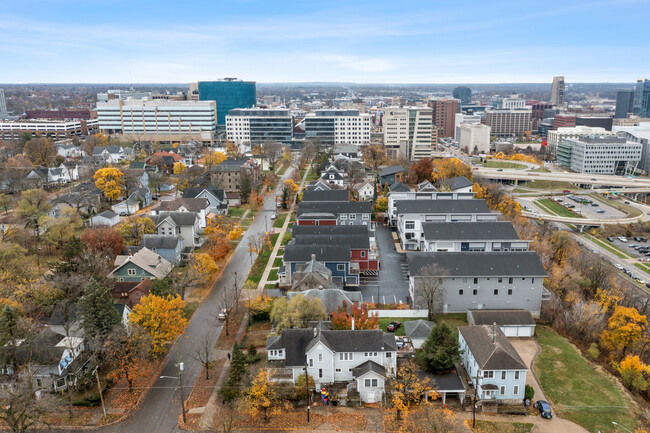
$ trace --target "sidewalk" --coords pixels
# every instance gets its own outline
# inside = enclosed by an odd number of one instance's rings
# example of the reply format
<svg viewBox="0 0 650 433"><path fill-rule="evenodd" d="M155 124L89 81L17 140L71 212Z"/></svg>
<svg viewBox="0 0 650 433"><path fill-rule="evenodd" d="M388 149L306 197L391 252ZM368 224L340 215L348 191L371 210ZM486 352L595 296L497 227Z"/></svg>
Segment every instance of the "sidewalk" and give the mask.
<svg viewBox="0 0 650 433"><path fill-rule="evenodd" d="M258 285L258 292L262 291L268 282L268 278L281 245L282 240L288 228L292 214L296 205L296 201L295 198L288 212L288 216L285 220L270 256L265 269ZM303 188L307 177L311 169L310 165L307 169L299 186L298 195Z"/></svg>

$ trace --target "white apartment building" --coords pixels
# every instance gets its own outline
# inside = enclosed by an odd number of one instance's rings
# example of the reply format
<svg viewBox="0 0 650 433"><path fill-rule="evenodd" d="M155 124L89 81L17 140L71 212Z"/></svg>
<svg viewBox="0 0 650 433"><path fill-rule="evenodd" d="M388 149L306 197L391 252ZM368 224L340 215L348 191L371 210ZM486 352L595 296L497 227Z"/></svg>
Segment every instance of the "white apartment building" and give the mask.
<svg viewBox="0 0 650 433"><path fill-rule="evenodd" d="M523 108L519 109L486 109L486 125L491 126L491 137L504 138L522 136L526 131L530 131L532 127L531 119L532 113L532 108Z"/></svg>
<svg viewBox="0 0 650 433"><path fill-rule="evenodd" d="M557 157L559 163L578 173L603 174L616 174L625 175L635 170L641 160L642 144L637 142L629 141L622 137L594 136L582 136L575 139L564 139L559 143Z"/></svg>
<svg viewBox="0 0 650 433"><path fill-rule="evenodd" d="M461 130L459 147L462 149L467 148L470 153L476 151L480 153L490 153L490 134L491 128L489 126L478 123L463 123L459 126Z"/></svg>
<svg viewBox="0 0 650 433"><path fill-rule="evenodd" d="M526 100L521 98L516 94L514 94L507 98L503 98L501 108L506 109L521 109L526 108Z"/></svg>
<svg viewBox="0 0 650 433"><path fill-rule="evenodd" d="M388 156L393 159L407 158L413 161L417 161L422 159L431 157L434 133L433 128L433 112L432 108L426 107L388 107L385 112L383 120L384 143Z"/></svg>
<svg viewBox="0 0 650 433"><path fill-rule="evenodd" d="M472 123L470 124L480 123L482 117L479 115L471 115L460 113L456 113L455 118L455 129L454 140L458 142L460 141L461 131L460 127L461 123Z"/></svg>
<svg viewBox="0 0 650 433"><path fill-rule="evenodd" d="M269 109L253 108L251 109L232 109L226 116L226 136L228 140L238 144L252 145L259 144L269 141L276 141L282 143L286 143L291 141L293 134L293 117L289 109Z"/></svg>
<svg viewBox="0 0 650 433"><path fill-rule="evenodd" d="M599 127L576 126L574 127L561 127L556 130L549 130L547 133L547 151L553 158L557 157L557 149L560 141L565 138L574 139L584 135L613 136L617 134L613 132L605 130L605 128Z"/></svg>
<svg viewBox="0 0 650 433"><path fill-rule="evenodd" d="M212 141L216 128L217 107L215 101L183 101L161 100L118 100L114 99L106 102L98 102L96 107L100 130L109 134L119 134L125 137L143 140L153 140L161 142L186 141L194 140L205 141Z"/></svg>
<svg viewBox="0 0 650 433"><path fill-rule="evenodd" d="M307 114L304 120L305 135L307 139L314 138L319 139L325 145L347 144L364 145L370 143L370 132L371 128L370 117L369 113L361 113L357 110L343 109L324 109Z"/></svg>

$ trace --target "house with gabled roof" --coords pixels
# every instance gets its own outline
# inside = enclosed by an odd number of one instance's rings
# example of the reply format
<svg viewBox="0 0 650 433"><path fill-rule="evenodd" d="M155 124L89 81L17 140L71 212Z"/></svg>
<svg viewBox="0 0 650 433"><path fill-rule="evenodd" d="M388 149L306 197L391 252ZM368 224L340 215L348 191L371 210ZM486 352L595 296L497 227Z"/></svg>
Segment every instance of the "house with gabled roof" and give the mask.
<svg viewBox="0 0 650 433"><path fill-rule="evenodd" d="M396 165L394 166L388 166L383 168L379 175L380 179L380 184L383 190L385 184L389 186L397 182L401 182L405 171L401 165Z"/></svg>
<svg viewBox="0 0 650 433"><path fill-rule="evenodd" d="M370 181L363 181L365 182L358 183L354 185L354 189L357 193L360 201L372 201L374 197L375 191L375 187L374 182Z"/></svg>
<svg viewBox="0 0 650 433"><path fill-rule="evenodd" d="M462 326L458 328L459 334L459 347L462 364L477 390L478 397L482 400L494 401L506 404L521 404L524 398L526 378L528 368L506 336L497 325L480 325L478 326Z"/></svg>
<svg viewBox="0 0 650 433"><path fill-rule="evenodd" d="M266 346L268 360L286 368L291 369L294 383L303 372L307 363L307 374L314 380L316 389L332 385L352 383L360 393L362 402L372 403L380 401L384 393L387 376L396 370L397 346L394 334L384 333L380 330L324 330L320 325L313 328L293 328L283 330L281 335L268 337Z"/></svg>
<svg viewBox="0 0 650 433"><path fill-rule="evenodd" d="M207 215L210 214L210 204L208 199L204 198L177 198L173 200L161 202L159 206L151 212L153 215L163 212L196 212L199 218L199 227L204 230L207 225Z"/></svg>
<svg viewBox="0 0 650 433"><path fill-rule="evenodd" d="M97 146L93 148L93 157L97 158L98 157L102 158L106 163L113 164L117 163L121 161L125 158L124 147L117 145L111 145L107 146Z"/></svg>
<svg viewBox="0 0 650 433"><path fill-rule="evenodd" d="M227 214L228 208L228 202L224 190L211 186L206 187L186 188L183 192L183 198L202 198L208 200L209 204L209 211L205 214L213 213L216 215L223 214Z"/></svg>
<svg viewBox="0 0 650 433"><path fill-rule="evenodd" d="M400 182L394 184L390 187L387 195L388 201L388 216L391 225L395 225L397 221L397 211L396 202L406 200L452 200L463 199L470 200L474 198L474 192L450 191L439 191L426 181L418 185L417 190L413 190L407 186Z"/></svg>
<svg viewBox="0 0 650 433"><path fill-rule="evenodd" d="M146 248L142 248L133 255L118 255L114 263L115 267L107 277L112 278L119 282L140 281L147 279L164 279L171 272L173 265L161 256Z"/></svg>
<svg viewBox="0 0 650 433"><path fill-rule="evenodd" d="M156 226L155 233L159 235L179 236L182 240L184 249L190 250L201 245L202 243L200 232L199 218L196 212L177 212L161 212L155 215L150 215L149 218L153 221Z"/></svg>
<svg viewBox="0 0 650 433"><path fill-rule="evenodd" d="M183 242L180 236L174 235L148 234L144 234L141 240L141 246L147 248L161 256L174 265L178 265L181 261L183 249L184 249Z"/></svg>
<svg viewBox="0 0 650 433"><path fill-rule="evenodd" d="M489 221L487 222L425 222L421 224L422 230L421 237L422 241L421 248L426 251L527 251L529 247L529 241L519 239L518 235L511 222L507 221Z"/></svg>
<svg viewBox="0 0 650 433"><path fill-rule="evenodd" d="M318 298L329 316L339 308L346 304L349 313L351 305L356 302L360 304L363 302L361 292L348 291L338 288L317 288L315 289L311 289L301 292L287 292L287 298L290 299L298 295L302 295L306 298Z"/></svg>
<svg viewBox="0 0 650 433"><path fill-rule="evenodd" d="M305 187L305 191L323 191L330 190L334 189L333 186L319 179L319 180L315 181L311 183Z"/></svg>
<svg viewBox="0 0 650 433"><path fill-rule="evenodd" d="M95 215L90 218L90 224L93 226L105 226L112 227L119 224L120 220L119 215L112 211L105 211L101 213L96 215Z"/></svg>
<svg viewBox="0 0 650 433"><path fill-rule="evenodd" d="M347 185L347 175L343 172L337 169L334 165L331 165L321 172L320 180L326 184L335 185L344 189Z"/></svg>
<svg viewBox="0 0 650 433"><path fill-rule="evenodd" d="M410 338L412 345L414 349L420 349L430 334L432 330L436 323L426 320L420 319L418 320L406 321L404 324L405 335Z"/></svg>
<svg viewBox="0 0 650 433"><path fill-rule="evenodd" d="M468 193L473 191L473 182L468 179L464 176L457 176L457 177L446 179L438 182L442 189L448 190L452 192L463 192Z"/></svg>
<svg viewBox="0 0 650 433"><path fill-rule="evenodd" d="M363 225L372 228L371 222L372 202L366 202L333 201L325 202L307 202L303 201L298 205L297 216L297 225Z"/></svg>
<svg viewBox="0 0 650 433"><path fill-rule="evenodd" d="M535 329L536 323L532 315L529 311L522 309L483 309L485 310L470 309L467 313L467 322L471 325L489 325L496 324L507 337L533 337Z"/></svg>

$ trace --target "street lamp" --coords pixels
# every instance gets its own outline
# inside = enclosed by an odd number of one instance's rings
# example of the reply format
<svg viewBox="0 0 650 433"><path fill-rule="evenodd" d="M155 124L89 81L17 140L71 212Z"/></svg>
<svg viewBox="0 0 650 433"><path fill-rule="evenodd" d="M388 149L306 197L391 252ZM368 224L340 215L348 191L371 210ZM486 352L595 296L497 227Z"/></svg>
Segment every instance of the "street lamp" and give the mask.
<svg viewBox="0 0 650 433"><path fill-rule="evenodd" d="M612 421L612 424L617 426L623 429L628 432L633 433L632 431L625 427L614 421Z"/></svg>
<svg viewBox="0 0 650 433"><path fill-rule="evenodd" d="M186 423L186 413L184 405L184 395L183 390L182 373L184 369L184 363L180 361L178 350L178 344L176 341L177 363L178 373L178 377L170 376L160 376L160 378L167 378L179 380L180 393L181 403L183 422Z"/></svg>

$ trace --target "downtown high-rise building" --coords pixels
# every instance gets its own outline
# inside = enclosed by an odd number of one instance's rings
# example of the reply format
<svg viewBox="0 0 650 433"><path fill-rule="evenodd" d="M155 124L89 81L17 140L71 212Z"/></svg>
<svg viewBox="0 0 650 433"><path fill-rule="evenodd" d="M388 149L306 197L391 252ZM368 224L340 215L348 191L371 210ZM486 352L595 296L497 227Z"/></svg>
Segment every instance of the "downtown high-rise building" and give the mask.
<svg viewBox="0 0 650 433"><path fill-rule="evenodd" d="M550 99L552 104L556 106L563 105L565 98L565 80L564 76L555 76L553 79L551 91L551 97Z"/></svg>
<svg viewBox="0 0 650 433"><path fill-rule="evenodd" d="M634 113L634 90L628 89L619 89L617 92L615 113L614 118L620 119L622 118L626 118L628 114Z"/></svg>
<svg viewBox="0 0 650 433"><path fill-rule="evenodd" d="M634 115L638 116L642 118L650 118L650 80L646 79L638 79L634 96Z"/></svg>
<svg viewBox="0 0 650 433"><path fill-rule="evenodd" d="M198 100L203 101L215 101L217 108L217 128L222 131L226 129L226 117L230 110L241 108L252 108L256 106L256 83L253 81L244 81L233 78L224 78L226 79L214 81L203 81L196 83L190 83L190 100L198 90Z"/></svg>
<svg viewBox="0 0 650 433"><path fill-rule="evenodd" d="M6 103L4 89L0 89L0 116L7 116L8 113Z"/></svg>
<svg viewBox="0 0 650 433"><path fill-rule="evenodd" d="M428 105L433 109L433 123L437 131L438 138L454 137L455 133L455 116L459 111L459 101L456 99L440 99L438 100L429 101Z"/></svg>
<svg viewBox="0 0 650 433"><path fill-rule="evenodd" d="M405 159L416 161L426 158L432 158L432 147L437 141L437 136L433 121L433 108L409 106L411 107L388 107L384 115L383 122L384 143L387 154L391 159Z"/></svg>
<svg viewBox="0 0 650 433"><path fill-rule="evenodd" d="M452 94L454 98L460 100L463 105L469 104L471 101L471 90L469 87L465 86L458 86L453 89Z"/></svg>
<svg viewBox="0 0 650 433"><path fill-rule="evenodd" d="M367 145L370 141L370 134L371 128L370 115L367 113L360 113L359 110L345 109L322 109L312 113L308 113L304 120L305 139L310 139L319 140L323 145L330 146L338 144Z"/></svg>
<svg viewBox="0 0 650 433"><path fill-rule="evenodd" d="M254 145L272 141L283 143L290 143L293 137L293 117L289 109L266 109L254 108L252 109L235 109L230 111L226 118L226 136L228 140L238 144Z"/></svg>
<svg viewBox="0 0 650 433"><path fill-rule="evenodd" d="M523 136L526 132L531 130L532 126L531 116L532 112L531 107L520 109L486 109L485 124L491 127L491 136L498 138L518 137Z"/></svg>

